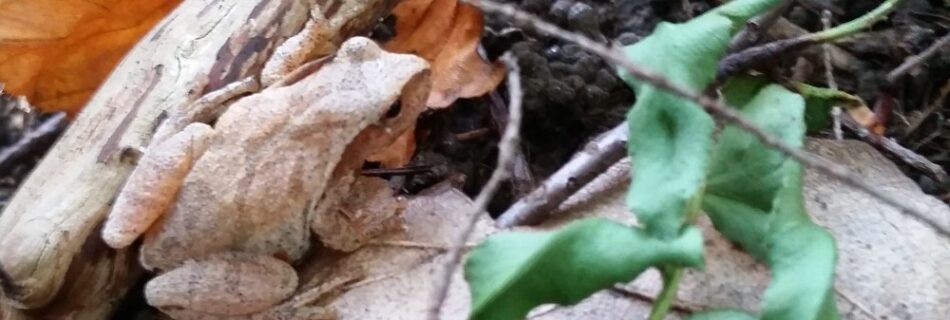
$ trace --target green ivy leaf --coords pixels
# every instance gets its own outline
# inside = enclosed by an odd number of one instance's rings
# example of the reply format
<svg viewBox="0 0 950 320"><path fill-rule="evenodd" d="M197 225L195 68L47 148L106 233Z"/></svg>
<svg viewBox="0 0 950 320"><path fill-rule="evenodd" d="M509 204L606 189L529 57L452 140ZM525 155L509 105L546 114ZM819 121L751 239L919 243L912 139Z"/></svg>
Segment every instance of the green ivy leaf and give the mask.
<svg viewBox="0 0 950 320"><path fill-rule="evenodd" d="M772 282L764 297L762 319L838 319L832 292L833 278L836 255L834 240L828 232L811 222L802 199L802 168L797 162L762 144L752 135L730 124L722 130L712 155L703 206L718 230L731 240L737 242L755 257L767 261L772 270ZM733 79L722 89L728 103L739 108L743 115L756 123L767 132L792 146L802 147L805 130L804 119L805 103L802 97L778 85L771 84L760 78L743 77Z"/></svg>
<svg viewBox="0 0 950 320"><path fill-rule="evenodd" d="M833 106L840 105L846 110L853 113L857 109L861 109L860 112L864 113L873 114L861 98L843 91L827 88L816 87L803 83L794 83L795 88L805 99L805 121L809 131L819 130L827 127L830 119L830 112Z"/></svg>
<svg viewBox="0 0 950 320"><path fill-rule="evenodd" d="M636 91L637 101L628 115L630 134L628 149L636 167L628 199L631 208L645 225L648 232L661 239L675 239L690 212L688 205L699 197L705 175L713 125L712 118L696 104L660 90L623 72L619 71L622 78ZM682 24L660 23L651 35L625 49L628 57L640 65L653 68L674 82L696 91L702 90L713 81L719 58L724 54L733 33L739 29L745 21L779 2L775 0L735 0Z"/></svg>
<svg viewBox="0 0 950 320"><path fill-rule="evenodd" d="M554 232L513 232L494 235L473 250L466 262L465 275L470 287L473 302L471 319L523 319L532 308L545 303L574 304L597 291L615 284L630 281L652 265L663 264L696 267L702 266L702 237L698 229L690 227L677 238L670 241L661 241L638 229L600 218L590 218L571 223Z"/></svg>

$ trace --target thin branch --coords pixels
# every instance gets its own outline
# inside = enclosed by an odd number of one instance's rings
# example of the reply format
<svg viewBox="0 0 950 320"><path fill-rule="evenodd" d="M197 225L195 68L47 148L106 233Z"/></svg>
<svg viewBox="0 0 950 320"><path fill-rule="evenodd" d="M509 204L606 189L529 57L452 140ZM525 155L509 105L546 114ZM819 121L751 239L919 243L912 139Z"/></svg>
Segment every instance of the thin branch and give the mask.
<svg viewBox="0 0 950 320"><path fill-rule="evenodd" d="M913 168L922 172L926 175L942 185L947 184L950 180L946 171L940 166L932 162L925 157L918 154L913 151L902 146L894 140L874 133L869 130L850 117L845 115L841 119L843 124L856 134L863 140L877 147L886 151L897 158L905 164Z"/></svg>
<svg viewBox="0 0 950 320"><path fill-rule="evenodd" d="M519 200L510 207L496 220L496 224L503 229L514 226L534 224L543 220L555 212L560 204L577 191L621 159L626 155L626 144L628 136L628 123L625 121L589 143L568 162L546 180L541 186Z"/></svg>
<svg viewBox="0 0 950 320"><path fill-rule="evenodd" d="M717 72L717 82L720 82L727 77L750 68L756 64L781 54L799 50L814 44L832 41L852 34L871 26L878 21L887 17L890 12L894 10L901 0L886 0L873 10L853 20L829 29L814 33L805 34L794 38L780 40L753 47L727 56L720 61L719 68Z"/></svg>
<svg viewBox="0 0 950 320"><path fill-rule="evenodd" d="M834 69L831 60L831 44L825 42L822 46L823 60L822 58L825 71L825 75L829 88L836 91L838 87L834 77ZM836 140L843 140L843 133L841 127L841 116L842 112L841 107L836 104L832 107L831 114L833 122L833 132ZM831 28L831 20L832 14L830 10L826 9L822 11L821 22L825 31Z"/></svg>
<svg viewBox="0 0 950 320"><path fill-rule="evenodd" d="M582 35L565 30L509 5L487 0L462 0L480 7L484 11L505 15L514 22L532 27L539 32L576 44L585 49L624 69L629 74L651 84L655 87L691 101L699 105L708 112L732 124L753 135L764 144L781 152L803 164L821 173L826 174L867 193L900 210L932 228L949 239L950 230L927 216L919 210L904 203L899 199L864 181L844 167L833 163L825 159L792 146L767 133L733 109L713 98L706 96L672 82L665 77L632 62L621 51L604 46Z"/></svg>
<svg viewBox="0 0 950 320"><path fill-rule="evenodd" d="M767 12L753 18L746 24L745 28L737 33L730 43L727 52L734 52L743 50L759 42L765 30L767 30L781 18L781 16L790 5L796 1L793 0L784 0L782 3Z"/></svg>
<svg viewBox="0 0 950 320"><path fill-rule="evenodd" d="M897 6L903 0L885 0L874 9L855 19L832 28L813 34L813 38L820 42L824 42L836 40L845 37L869 27L877 22L886 18Z"/></svg>
<svg viewBox="0 0 950 320"><path fill-rule="evenodd" d="M509 51L501 59L508 67L508 88L510 96L509 116L505 129L498 146L499 152L497 164L488 181L475 199L470 211L467 223L459 237L452 245L448 254L448 259L443 268L442 273L436 280L435 289L431 303L427 309L427 320L437 320L450 286L453 273L461 260L462 252L478 221L484 213L488 203L502 182L509 174L509 168L517 151L522 114L522 99L523 95L520 77L520 69L514 56Z"/></svg>
<svg viewBox="0 0 950 320"><path fill-rule="evenodd" d="M12 169L16 163L29 156L38 154L49 147L66 127L68 123L65 113L60 113L54 115L47 119L36 129L29 132L13 145L0 151L0 173L5 173Z"/></svg>
<svg viewBox="0 0 950 320"><path fill-rule="evenodd" d="M433 243L398 240L381 240L379 241L373 241L367 244L369 245L380 246L409 248L428 250L448 251L451 247L449 245ZM474 243L466 243L464 247L466 249L472 248L478 244Z"/></svg>
<svg viewBox="0 0 950 320"><path fill-rule="evenodd" d="M633 290L626 287L618 285L610 288L610 291L615 293L648 303L655 303L658 297L656 297ZM697 313L709 308L709 306L695 304L693 303L686 303L682 301L675 301L671 307L671 310L688 314Z"/></svg>
<svg viewBox="0 0 950 320"><path fill-rule="evenodd" d="M929 116L935 112L943 108L945 99L950 93L950 78L941 88L937 98L915 119L911 122L903 135L903 138L908 138L914 133L915 133Z"/></svg>
<svg viewBox="0 0 950 320"><path fill-rule="evenodd" d="M842 297L843 299L847 301L863 313L870 319L882 319L882 317L877 315L868 308L862 303L856 299L852 298L850 292L849 292L835 285L834 290L838 296Z"/></svg>
<svg viewBox="0 0 950 320"><path fill-rule="evenodd" d="M950 32L936 41L929 47L920 53L916 55L909 57L899 66L887 74L886 78L889 83L894 83L897 79L905 74L918 65L924 62L937 53L944 46L950 43Z"/></svg>

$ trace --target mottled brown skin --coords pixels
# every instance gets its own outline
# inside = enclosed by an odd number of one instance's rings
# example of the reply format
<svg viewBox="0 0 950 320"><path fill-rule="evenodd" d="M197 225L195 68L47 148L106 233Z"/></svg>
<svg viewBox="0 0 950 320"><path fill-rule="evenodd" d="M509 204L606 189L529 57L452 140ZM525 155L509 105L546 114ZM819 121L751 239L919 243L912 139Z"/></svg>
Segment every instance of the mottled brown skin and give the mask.
<svg viewBox="0 0 950 320"><path fill-rule="evenodd" d="M264 311L288 298L297 284L296 276L289 264L301 258L309 248L314 208L322 201L341 202L325 198L327 187L339 185L332 179L353 178L351 173L366 156L368 147L388 144L406 130L424 106L428 90L428 64L419 57L385 52L367 38L352 38L344 43L334 58L313 74L285 87L270 88L239 100L230 106L204 138L156 144L155 149L147 151L140 165L133 174L117 200L102 233L106 242L115 247L127 246L145 231L140 260L147 269L168 272L151 280L146 289L148 302L164 310L185 310L188 318L202 318L194 315L246 315ZM181 170L181 163L170 160L175 153L196 160L182 182L156 181L177 175L156 172ZM262 265L286 265L285 272L274 271L266 275L242 273L260 269ZM240 292L257 283L282 284L256 289L253 298ZM173 201L149 201L156 195L174 194ZM206 151L181 141L206 141ZM399 115L386 114L397 100L401 103ZM191 124L184 132L206 132L191 128L202 124ZM159 186L178 190L152 190L147 186ZM242 279L244 288L227 279ZM320 214L334 214L335 210L323 210ZM149 161L150 154L163 161ZM173 144L171 152L162 148Z"/></svg>

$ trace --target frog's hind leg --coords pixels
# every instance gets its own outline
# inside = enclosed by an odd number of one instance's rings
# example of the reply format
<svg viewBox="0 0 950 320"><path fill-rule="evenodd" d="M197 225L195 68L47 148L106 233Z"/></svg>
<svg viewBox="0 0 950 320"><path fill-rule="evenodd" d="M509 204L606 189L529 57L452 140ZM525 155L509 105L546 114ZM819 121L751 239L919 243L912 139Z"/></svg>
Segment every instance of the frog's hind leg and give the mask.
<svg viewBox="0 0 950 320"><path fill-rule="evenodd" d="M122 248L131 244L155 222L169 208L192 166L207 148L213 129L206 124L192 123L180 132L150 148L139 161L116 200L103 228L102 237L107 244L114 248Z"/></svg>
<svg viewBox="0 0 950 320"><path fill-rule="evenodd" d="M145 290L146 299L149 304L178 319L205 318L254 318L253 315L268 311L282 302L292 297L298 285L297 273L288 263L269 256L234 252L216 254L200 260L188 260L180 266L154 278L147 283Z"/></svg>

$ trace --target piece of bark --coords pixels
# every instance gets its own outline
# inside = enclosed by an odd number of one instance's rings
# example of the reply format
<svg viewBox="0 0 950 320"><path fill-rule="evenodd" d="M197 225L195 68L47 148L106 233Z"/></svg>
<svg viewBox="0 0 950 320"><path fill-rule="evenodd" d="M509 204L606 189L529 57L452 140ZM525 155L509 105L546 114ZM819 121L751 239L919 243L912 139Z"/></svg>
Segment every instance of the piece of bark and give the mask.
<svg viewBox="0 0 950 320"><path fill-rule="evenodd" d="M92 232L84 243L75 259L76 263L72 263L66 273L66 280L53 300L44 307L32 310L20 310L5 304L0 307L0 319L9 320L52 319L108 319L127 292L130 286L134 284L143 271L134 252L129 250L116 251L106 246L97 232Z"/></svg>
<svg viewBox="0 0 950 320"><path fill-rule="evenodd" d="M164 110L189 102L204 93L228 83L257 73L275 45L301 28L308 17L308 0L215 1L187 0L144 37L116 68L61 139L25 181L0 218L0 265L10 278L4 285L3 313L5 318L31 317L14 309L56 308L73 306L84 310L63 311L77 319L99 318L110 313L118 300L135 281L133 263L127 263L134 254L127 250L114 251L99 243L98 226L109 210L110 203L134 165L120 156L125 146L145 146ZM32 314L43 314L42 310L32 310Z"/></svg>

